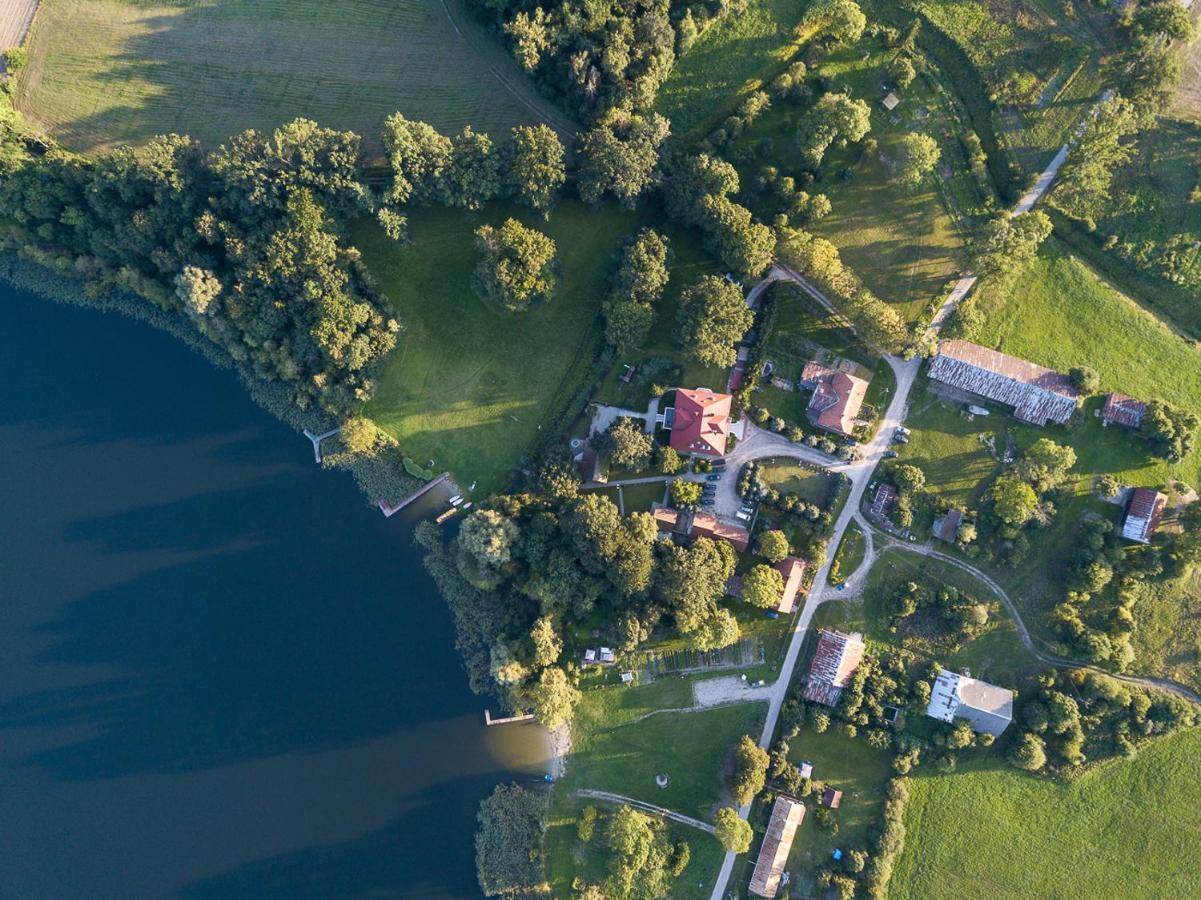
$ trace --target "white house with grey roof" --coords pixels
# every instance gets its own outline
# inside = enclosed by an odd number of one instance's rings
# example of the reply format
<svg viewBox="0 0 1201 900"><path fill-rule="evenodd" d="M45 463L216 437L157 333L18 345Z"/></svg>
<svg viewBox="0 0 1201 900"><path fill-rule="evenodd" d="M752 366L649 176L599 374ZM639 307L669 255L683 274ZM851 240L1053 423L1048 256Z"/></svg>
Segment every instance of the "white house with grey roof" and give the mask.
<svg viewBox="0 0 1201 900"><path fill-rule="evenodd" d="M941 668L934 686L927 709L927 715L944 722L950 722L957 718L966 720L974 732L1000 736L1012 721L1014 692Z"/></svg>

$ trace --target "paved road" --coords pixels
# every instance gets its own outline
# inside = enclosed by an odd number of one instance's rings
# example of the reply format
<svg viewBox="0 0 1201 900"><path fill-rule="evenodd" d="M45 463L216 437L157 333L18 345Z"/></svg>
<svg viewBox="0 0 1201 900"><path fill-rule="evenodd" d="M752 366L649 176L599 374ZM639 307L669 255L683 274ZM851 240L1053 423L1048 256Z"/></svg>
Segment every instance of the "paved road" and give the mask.
<svg viewBox="0 0 1201 900"><path fill-rule="evenodd" d="M625 804L651 814L674 821L711 834L715 832L714 826L697 819L684 815L656 805L614 793L589 789L576 789L575 795L583 798L594 799L620 804Z"/></svg>
<svg viewBox="0 0 1201 900"><path fill-rule="evenodd" d="M830 587L828 577L834 554L849 523L860 516L859 506L875 468L888 448L892 433L904 418L908 396L920 367L921 358L905 361L888 354L885 359L896 374L897 388L872 442L862 449L862 458L841 468L851 480L851 492L836 522L827 546L827 561L816 573L810 593L801 613L797 618L779 678L773 685L766 722L759 743L764 749L769 746L791 681L799 653L814 613L820 604L836 594ZM1086 119L1077 129L1071 141L1063 147L1015 209L1016 214L1028 211L1048 190L1074 143L1087 125ZM786 279L796 284L833 315L840 315L832 302L817 288L796 272L777 264L765 276L765 283ZM964 297L975 283L970 274L955 285L952 292L953 302L945 303L927 334L935 338L956 302ZM711 900L723 900L737 854L727 853L711 894ZM1092 116L1113 94L1107 91L1092 109ZM760 282L751 292L755 301L766 284ZM749 806L739 811L744 818L749 814Z"/></svg>

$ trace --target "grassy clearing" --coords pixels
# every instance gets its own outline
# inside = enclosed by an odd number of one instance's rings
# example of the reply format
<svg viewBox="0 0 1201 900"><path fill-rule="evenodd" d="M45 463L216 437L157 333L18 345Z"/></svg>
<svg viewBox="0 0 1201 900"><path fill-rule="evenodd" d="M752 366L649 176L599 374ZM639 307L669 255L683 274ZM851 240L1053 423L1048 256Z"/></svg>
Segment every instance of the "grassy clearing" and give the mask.
<svg viewBox="0 0 1201 900"><path fill-rule="evenodd" d="M783 64L795 47L793 31L808 3L792 0L751 0L744 12L731 14L708 30L678 62L659 92L654 108L672 122L673 133L678 137L705 130L731 112L742 94L758 88L766 73Z"/></svg>
<svg viewBox="0 0 1201 900"><path fill-rule="evenodd" d="M622 490L626 514L637 511L649 512L653 503L662 502L664 497L665 487L664 483L653 483L623 486Z"/></svg>
<svg viewBox="0 0 1201 900"><path fill-rule="evenodd" d="M1148 581L1138 585L1136 606L1139 628L1135 633L1133 643L1140 668L1191 686L1196 690L1201 690L1201 568L1195 568L1184 576L1164 581Z"/></svg>
<svg viewBox="0 0 1201 900"><path fill-rule="evenodd" d="M941 34L955 45L985 85L988 94L1001 98L991 116L1004 146L1014 152L1026 171L1040 171L1085 113L1103 86L1098 49L1108 41L1102 17L1078 0L1049 0L1039 3L1022 0L917 0L915 6ZM1021 84L1019 91L1009 86Z"/></svg>
<svg viewBox="0 0 1201 900"><path fill-rule="evenodd" d="M547 117L557 124L565 119L531 88L507 53L453 2L448 7L425 0L344 0L334 3L311 0L163 0L133 3L122 0L42 0L29 41L30 62L18 79L17 106L28 119L74 150L94 151L168 132L187 133L212 146L243 128L266 130L301 115L329 126L354 130L373 142L384 117L397 110L452 133L471 123L479 131L496 131ZM447 8L454 13L459 30L447 18Z"/></svg>
<svg viewBox="0 0 1201 900"><path fill-rule="evenodd" d="M743 733L759 734L765 713L765 704L742 704L695 712L661 712L639 721L631 706L620 706L614 716L612 699L600 696L615 691L637 692L655 690L658 683L640 688L610 688L587 692L573 723L573 746L567 773L560 786L566 793L582 787L605 790L657 804L700 819L710 820L714 809L725 794L720 775L728 753ZM687 707L692 703L690 683L680 678L668 683L684 684L690 692L686 698L672 692L655 694L653 708ZM661 790L653 779L661 772L670 775L670 784Z"/></svg>
<svg viewBox="0 0 1201 900"><path fill-rule="evenodd" d="M1089 365L1099 372L1103 390L1118 390L1146 400L1161 398L1187 409L1201 408L1201 351L1105 282L1055 241L1050 241L1034 263L1005 288L983 283L977 299L986 323L974 339L981 343L1064 372L1073 365ZM1110 472L1126 483L1151 486L1163 484L1170 476L1195 485L1201 475L1201 453L1195 452L1175 466L1147 457L1142 441L1121 428L1102 429L1094 417L1086 414L1084 425L1070 435L1079 457L1078 472L1088 475Z"/></svg>
<svg viewBox="0 0 1201 900"><path fill-rule="evenodd" d="M866 551L865 539L862 531L856 523L852 522L844 534L835 555L834 561L830 570L830 582L838 584L857 571L864 559Z"/></svg>
<svg viewBox="0 0 1201 900"><path fill-rule="evenodd" d="M1194 811L1201 802L1201 783L1194 775L1201 756L1201 731L1194 730L1156 741L1132 761L1110 764L1067 784L1021 774L995 757L969 760L953 775L924 774L911 780L905 823L910 838L893 875L889 896L899 900L971 897L1029 898L1033 884L1040 896L1149 898L1195 896L1201 892L1201 880L1194 862L1201 854L1201 829Z"/></svg>
<svg viewBox="0 0 1201 900"><path fill-rule="evenodd" d="M760 461L760 475L766 484L779 490L782 494L795 493L805 501L823 507L829 500L831 493L837 489L837 482L835 477L822 470L797 460L787 459Z"/></svg>
<svg viewBox="0 0 1201 900"><path fill-rule="evenodd" d="M795 763L812 762L814 778L844 792L840 807L831 813L839 826L838 834L833 836L818 827L815 821L806 821L798 831L789 866L800 870L801 880L812 890L817 890L816 873L818 868L829 863L833 849L866 848L869 827L880 818L886 784L891 774L889 754L871 747L863 740L849 739L835 729L819 734L806 726L790 744L789 759ZM817 805L814 800L806 804L811 815Z"/></svg>
<svg viewBox="0 0 1201 900"><path fill-rule="evenodd" d="M832 148L817 180L806 190L827 194L834 210L810 229L838 246L842 257L884 301L898 305L901 315L912 322L922 317L951 276L964 265L962 228L966 227L975 208L982 204L956 136L962 129L952 95L941 86L937 73L919 78L906 92L902 103L892 115L879 106L881 82L887 80L885 69L894 52L867 38L862 43L834 54L815 70L838 90L845 89L873 106L871 137L879 143L879 153L867 152L862 144L840 149ZM776 103L736 142L733 157L748 159L738 165L743 185L750 185L762 166L775 165L784 176L800 174L790 164L795 135L805 108L789 103ZM902 134L918 130L938 139L946 166L913 191L897 184L882 157L887 157ZM772 197L747 195L747 201L762 220L769 221L780 210Z"/></svg>
<svg viewBox="0 0 1201 900"><path fill-rule="evenodd" d="M477 216L446 209L415 210L410 217L411 246L400 247L387 239L373 222L359 222L351 233L369 268L407 329L379 378L377 389L365 412L399 440L403 448L423 465L432 458L437 469L450 469L465 490L475 481L480 495L505 487L510 469L536 442L544 412L553 399L571 394L601 343L598 311L618 246L633 228L632 215L615 209L595 210L567 201L546 222L510 208L494 207ZM471 290L469 279L476 260L473 231L482 221L497 222L516 214L557 241L560 282L553 300L518 316L489 309Z"/></svg>
<svg viewBox="0 0 1201 900"><path fill-rule="evenodd" d="M882 553L870 572L861 600L826 603L815 614L813 627L828 627L864 633L871 644L903 648L952 668L971 671L975 676L1000 684L1012 684L1040 668L1022 644L1012 619L992 594L970 575L946 563L897 550ZM914 581L933 590L945 585L964 591L983 602L990 603L990 622L980 634L965 643L953 646L930 630L920 635L891 633L888 627L887 604L906 582Z"/></svg>

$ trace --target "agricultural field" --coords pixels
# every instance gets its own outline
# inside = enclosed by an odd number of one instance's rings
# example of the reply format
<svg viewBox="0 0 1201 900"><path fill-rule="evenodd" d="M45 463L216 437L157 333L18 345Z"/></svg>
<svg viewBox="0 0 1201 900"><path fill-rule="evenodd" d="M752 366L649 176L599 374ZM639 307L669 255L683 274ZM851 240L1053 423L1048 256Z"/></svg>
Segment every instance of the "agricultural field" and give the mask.
<svg viewBox="0 0 1201 900"><path fill-rule="evenodd" d="M1135 760L1110 763L1067 783L1025 775L1006 765L996 753L966 762L952 775L937 775L925 771L910 780L910 799L904 819L910 839L897 864L888 895L897 900L938 900L974 896L1028 898L1033 884L1043 896L1148 898L1196 896L1201 890L1201 880L1194 862L1201 854L1201 829L1194 811L1201 802L1201 784L1195 776L1197 759L1201 757L1201 730L1195 729L1156 741L1140 751Z"/></svg>
<svg viewBox="0 0 1201 900"><path fill-rule="evenodd" d="M444 208L414 210L410 216L411 245L402 247L389 240L373 222L358 222L351 237L406 330L378 379L376 392L365 413L400 441L402 448L423 467L431 459L438 470L449 469L465 490L474 483L480 496L507 486L510 470L538 439L539 427L554 399L573 396L602 341L598 309L619 246L633 228L632 215L615 209L592 210L576 202L563 202L548 221L498 205L477 216ZM472 232L483 220L495 223L515 214L556 240L560 282L552 300L520 315L506 315L484 305L469 285L476 257Z"/></svg>
<svg viewBox="0 0 1201 900"><path fill-rule="evenodd" d="M887 64L896 53L873 39L865 38L856 45L833 53L813 73L830 81L832 90L844 90L872 106L870 139L879 145L875 153L867 149L867 142L829 151L817 179L804 190L826 194L832 204L831 214L806 228L837 245L842 258L880 298L896 306L905 320L919 321L953 275L966 265L965 236L986 204L982 188L972 176L958 135L963 132L960 109L935 70L923 75L902 92L902 102L892 114L880 107ZM746 203L767 222L780 210L771 194L756 194L751 187L764 166L776 166L784 177L800 175L788 163L799 123L807 107L789 102L776 102L733 145ZM910 131L926 133L938 141L943 159L938 169L915 190L898 185L887 160L898 140Z"/></svg>
<svg viewBox="0 0 1201 900"><path fill-rule="evenodd" d="M795 0L751 0L744 12L729 15L706 31L676 64L671 74L660 89L653 108L671 121L673 134L683 142L700 136L732 112L743 95L770 81L795 48L793 32L808 3Z"/></svg>
<svg viewBox="0 0 1201 900"><path fill-rule="evenodd" d="M573 126L533 89L498 43L451 0L446 5L427 0L206 0L130 2L123 0L42 0L28 43L29 60L16 85L17 107L28 120L74 151L101 151L122 143L140 143L159 133L188 133L210 147L243 128L267 130L301 115L328 126L357 131L373 145L384 117L398 110L452 134L470 123L479 131L502 131L518 124L547 120L570 131Z"/></svg>
<svg viewBox="0 0 1201 900"><path fill-rule="evenodd" d="M1132 642L1139 671L1154 673L1190 686L1201 693L1201 568L1194 567L1190 572L1172 579L1142 582L1136 588L1139 627Z"/></svg>

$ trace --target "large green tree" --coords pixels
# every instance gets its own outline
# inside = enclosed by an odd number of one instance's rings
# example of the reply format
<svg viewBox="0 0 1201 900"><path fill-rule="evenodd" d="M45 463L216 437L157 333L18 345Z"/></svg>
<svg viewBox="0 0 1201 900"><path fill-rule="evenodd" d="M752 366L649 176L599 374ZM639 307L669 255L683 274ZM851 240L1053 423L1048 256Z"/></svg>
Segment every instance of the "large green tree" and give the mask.
<svg viewBox="0 0 1201 900"><path fill-rule="evenodd" d="M566 180L565 157L564 147L555 132L547 125L519 126L512 129L511 138L504 151L506 159L506 174L509 190L518 201L545 214L554 206L557 193Z"/></svg>
<svg viewBox="0 0 1201 900"><path fill-rule="evenodd" d="M801 154L801 160L809 168L815 170L820 166L829 147L837 142L841 145L861 141L870 131L870 108L863 101L851 98L847 93L827 93L805 114L797 131L796 142Z"/></svg>
<svg viewBox="0 0 1201 900"><path fill-rule="evenodd" d="M738 814L737 810L731 807L723 807L715 814L715 835L726 851L740 854L748 851L753 840L754 833L749 823Z"/></svg>
<svg viewBox="0 0 1201 900"><path fill-rule="evenodd" d="M527 896L540 890L545 883L542 856L542 820L546 810L545 795L525 790L516 784L497 785L490 797L481 802L478 815L479 827L476 836L476 855L477 875L481 891L487 896Z"/></svg>
<svg viewBox="0 0 1201 900"><path fill-rule="evenodd" d="M742 600L757 607L768 608L776 606L780 601L784 587L783 575L774 567L758 563L743 578Z"/></svg>
<svg viewBox="0 0 1201 900"><path fill-rule="evenodd" d="M895 160L897 169L897 177L900 184L909 187L915 187L920 184L925 175L933 171L941 156L941 151L937 142L930 136L922 133L912 132L902 136L897 143Z"/></svg>
<svg viewBox="0 0 1201 900"><path fill-rule="evenodd" d="M703 276L685 290L681 296L677 324L677 343L681 349L703 364L724 367L732 366L736 360L735 346L752 326L754 317L738 287L717 276Z"/></svg>
<svg viewBox="0 0 1201 900"><path fill-rule="evenodd" d="M498 228L486 224L476 230L477 244L481 257L473 277L473 285L481 297L511 312L525 311L535 302L548 300L552 295L557 281L554 271L555 243L551 238L510 218Z"/></svg>
<svg viewBox="0 0 1201 900"><path fill-rule="evenodd" d="M578 166L577 181L581 198L590 203L599 203L606 193L613 195L623 206L633 210L639 197L652 183L652 174L658 162L659 148L670 131L668 121L656 113L640 115L616 109L605 116L591 129L580 136L577 152Z"/></svg>

